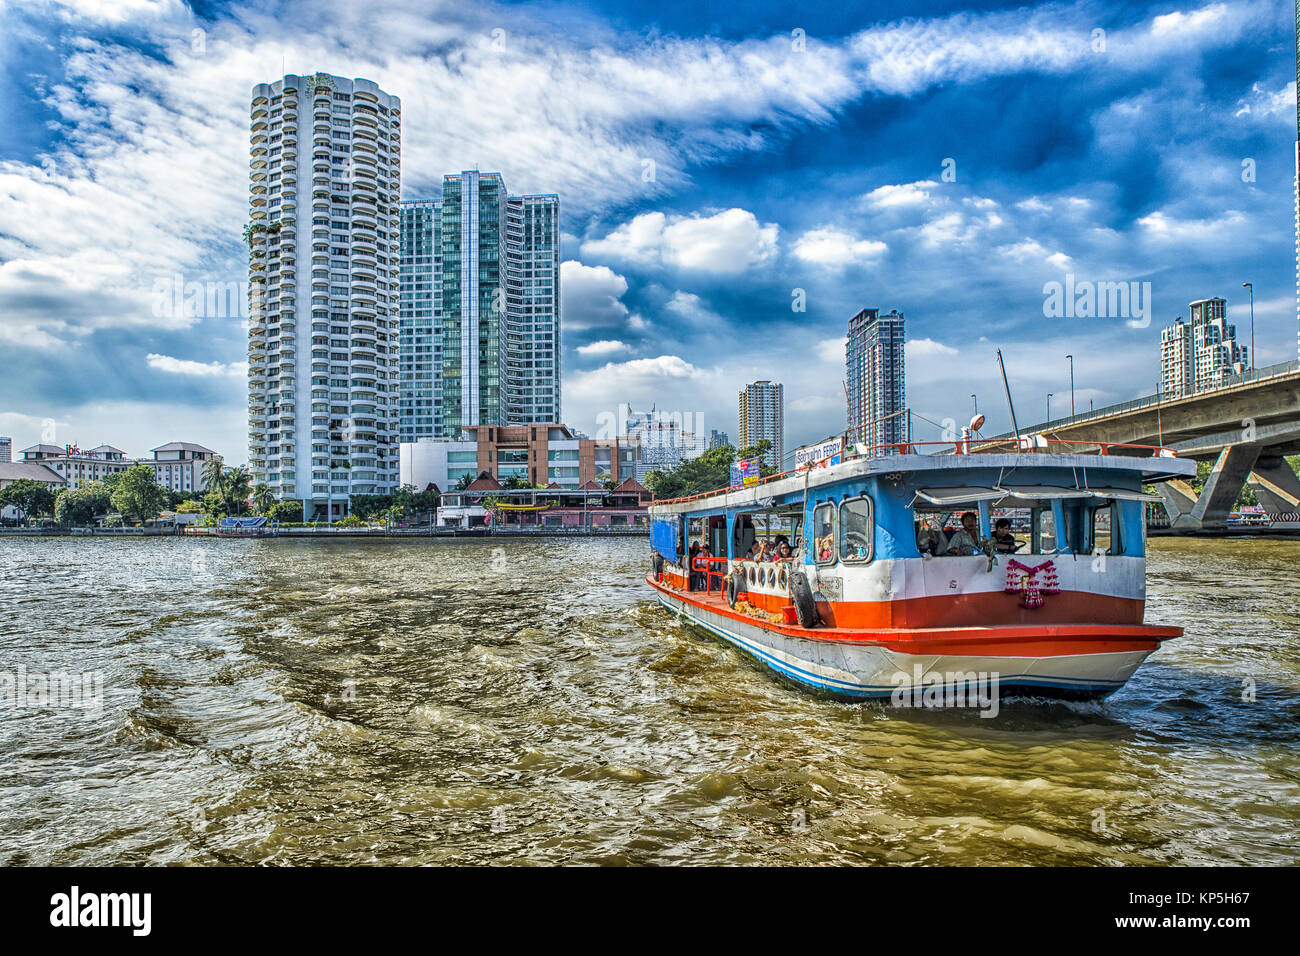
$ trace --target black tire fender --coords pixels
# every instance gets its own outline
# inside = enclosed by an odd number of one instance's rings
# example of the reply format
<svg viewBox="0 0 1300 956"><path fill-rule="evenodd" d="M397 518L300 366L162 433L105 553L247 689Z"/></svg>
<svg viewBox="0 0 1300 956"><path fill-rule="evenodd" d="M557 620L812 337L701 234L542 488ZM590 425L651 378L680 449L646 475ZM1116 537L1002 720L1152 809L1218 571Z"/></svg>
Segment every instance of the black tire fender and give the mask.
<svg viewBox="0 0 1300 956"><path fill-rule="evenodd" d="M790 578L790 592L800 626L807 628L815 628L821 623L811 587L805 574L801 571L792 571Z"/></svg>
<svg viewBox="0 0 1300 956"><path fill-rule="evenodd" d="M736 571L727 577L726 586L726 599L729 608L734 609L739 599L740 595L745 589L745 583L740 571Z"/></svg>
<svg viewBox="0 0 1300 956"><path fill-rule="evenodd" d="M663 556L656 552L652 557L652 567L654 576L656 580L661 580L664 561Z"/></svg>

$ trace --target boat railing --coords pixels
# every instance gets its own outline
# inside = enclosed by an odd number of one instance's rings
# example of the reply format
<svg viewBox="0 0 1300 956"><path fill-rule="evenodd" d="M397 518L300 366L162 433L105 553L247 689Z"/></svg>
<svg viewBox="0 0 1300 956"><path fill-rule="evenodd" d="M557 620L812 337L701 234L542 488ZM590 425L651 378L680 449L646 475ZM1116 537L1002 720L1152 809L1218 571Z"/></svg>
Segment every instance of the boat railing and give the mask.
<svg viewBox="0 0 1300 956"><path fill-rule="evenodd" d="M887 455L920 454L969 455L1004 453L1027 454L1063 454L1072 452L1108 456L1144 458L1177 458L1176 450L1165 446L1125 443L1059 439L1037 434L1023 436L1019 439L960 439L952 441L895 443L865 447L855 446L848 458L877 457ZM815 462L808 466L772 474L742 485L735 485L670 499L656 499L653 503L659 505L675 505L693 502L737 491L743 491L795 476L827 466L825 462ZM847 449L851 445L846 431L843 447Z"/></svg>
<svg viewBox="0 0 1300 956"><path fill-rule="evenodd" d="M725 556L719 557L697 557L693 559L692 570L705 575L705 591L714 591L713 582L714 577L718 578L718 590L723 590L727 569L728 560Z"/></svg>

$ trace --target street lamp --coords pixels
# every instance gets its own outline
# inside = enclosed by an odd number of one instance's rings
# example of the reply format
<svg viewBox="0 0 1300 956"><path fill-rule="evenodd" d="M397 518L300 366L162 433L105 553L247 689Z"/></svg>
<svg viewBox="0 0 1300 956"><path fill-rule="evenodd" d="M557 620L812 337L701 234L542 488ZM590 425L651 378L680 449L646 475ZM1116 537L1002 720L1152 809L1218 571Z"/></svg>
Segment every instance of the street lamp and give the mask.
<svg viewBox="0 0 1300 956"><path fill-rule="evenodd" d="M1074 383L1074 379L1073 358L1072 354L1067 354L1066 358L1069 360L1070 368L1070 375L1071 417L1075 416Z"/></svg>
<svg viewBox="0 0 1300 956"><path fill-rule="evenodd" d="M1253 283L1247 282L1243 282L1242 287L1248 288L1250 297L1250 316L1251 334L1250 357L1250 368L1255 368L1255 349L1253 323Z"/></svg>
<svg viewBox="0 0 1300 956"><path fill-rule="evenodd" d="M978 408L976 394L972 393L971 395L973 402L974 413L978 416Z"/></svg>
<svg viewBox="0 0 1300 956"><path fill-rule="evenodd" d="M1045 424L1051 421L1050 408L1050 401L1054 394L1055 393L1048 392L1046 398L1046 410L1047 412Z"/></svg>

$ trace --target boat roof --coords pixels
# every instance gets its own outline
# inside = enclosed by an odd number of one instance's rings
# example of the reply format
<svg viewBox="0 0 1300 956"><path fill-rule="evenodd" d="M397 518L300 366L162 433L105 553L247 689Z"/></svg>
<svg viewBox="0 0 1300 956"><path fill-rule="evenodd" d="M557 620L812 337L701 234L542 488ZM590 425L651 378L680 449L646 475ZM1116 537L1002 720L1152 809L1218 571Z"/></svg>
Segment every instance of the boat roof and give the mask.
<svg viewBox="0 0 1300 956"><path fill-rule="evenodd" d="M1132 454L1034 451L1030 452L986 452L971 454L905 454L861 455L834 464L770 476L753 485L719 489L687 497L652 502L650 512L660 514L688 514L725 508L763 506L783 496L878 475L912 475L925 487L949 489L962 494L961 500L1023 498L1034 484L1029 470L1085 469L1095 476L1087 481L1088 497L1115 490L1110 476L1123 474L1151 484L1196 474L1196 461L1177 456L1169 449L1150 449L1143 458ZM972 482L969 472L994 469L1006 473L1007 483ZM1079 490L1060 487L1058 482L1043 481L1043 497L1080 496Z"/></svg>

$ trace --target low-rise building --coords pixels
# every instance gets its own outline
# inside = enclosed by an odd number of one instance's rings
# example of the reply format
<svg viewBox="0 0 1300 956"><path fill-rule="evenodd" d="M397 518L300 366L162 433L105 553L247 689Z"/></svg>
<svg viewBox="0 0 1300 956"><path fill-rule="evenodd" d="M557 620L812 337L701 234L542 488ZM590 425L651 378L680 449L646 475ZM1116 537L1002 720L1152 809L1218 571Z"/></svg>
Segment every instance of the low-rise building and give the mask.
<svg viewBox="0 0 1300 956"><path fill-rule="evenodd" d="M428 439L400 445L400 483L422 490L434 485L443 490L453 490L466 478L472 479L485 472L502 484L513 478L535 486L557 485L574 491L589 481L618 483L635 474L641 446L638 440L619 437L611 439L585 439L563 424L543 423L513 426L480 425L463 428L461 441Z"/></svg>
<svg viewBox="0 0 1300 956"><path fill-rule="evenodd" d="M438 511L438 527L469 528L486 527L499 531L542 530L582 532L616 530L648 530L648 508L653 495L631 476L612 489L592 479L575 488L552 484L544 488L507 489L486 471L462 490L443 493Z"/></svg>
<svg viewBox="0 0 1300 956"><path fill-rule="evenodd" d="M208 462L217 456L215 451L198 444L189 442L170 442L151 450L153 459L139 459L140 463L149 465L154 471L157 483L173 491L196 495L202 494L206 489L203 472Z"/></svg>
<svg viewBox="0 0 1300 956"><path fill-rule="evenodd" d="M0 462L0 489L6 488L14 482L21 479L35 480L44 484L56 493L67 486L66 479L44 464L37 461L24 461L22 462ZM17 510L10 505L0 509L0 517L11 521L18 517Z"/></svg>
<svg viewBox="0 0 1300 956"><path fill-rule="evenodd" d="M92 482L102 481L110 475L125 471L133 464L121 449L104 444L85 451L74 445L37 444L22 450L23 463L38 463L52 470L65 480L67 487L74 490Z"/></svg>

